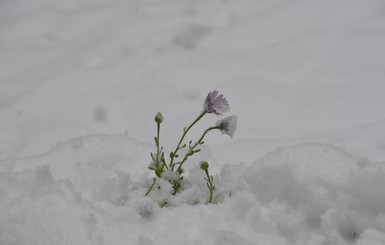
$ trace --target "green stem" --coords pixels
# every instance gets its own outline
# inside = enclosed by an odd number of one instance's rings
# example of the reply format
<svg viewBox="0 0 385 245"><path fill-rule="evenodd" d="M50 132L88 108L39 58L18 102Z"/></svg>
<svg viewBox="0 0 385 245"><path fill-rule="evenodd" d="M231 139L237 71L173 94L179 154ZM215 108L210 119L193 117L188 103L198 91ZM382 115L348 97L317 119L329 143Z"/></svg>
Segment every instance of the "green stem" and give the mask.
<svg viewBox="0 0 385 245"><path fill-rule="evenodd" d="M156 144L156 154L155 165L155 169L161 172L163 172L163 169L165 166L167 170L168 168L166 164L164 164L164 159L165 158L161 157L162 150L160 147L160 123L157 123L157 134L155 142Z"/></svg>
<svg viewBox="0 0 385 245"><path fill-rule="evenodd" d="M222 127L218 126L215 126L211 127L205 130L205 131L197 142L193 145L192 149L193 149L198 145L202 143L205 136L209 131L216 129L220 129Z"/></svg>
<svg viewBox="0 0 385 245"><path fill-rule="evenodd" d="M152 185L149 187L145 195L146 196L151 192L156 182L156 178L154 178L153 181Z"/></svg>
<svg viewBox="0 0 385 245"><path fill-rule="evenodd" d="M210 203L212 203L213 194L214 190L214 187L212 182L212 178L209 174L208 170L206 168L205 171L207 178L208 188L210 193L209 202Z"/></svg>
<svg viewBox="0 0 385 245"><path fill-rule="evenodd" d="M188 128L185 128L181 138L178 143L171 157L170 163L169 165L172 170L174 170L174 160L186 135L191 128L206 114L207 114L207 111L203 111L191 124Z"/></svg>
<svg viewBox="0 0 385 245"><path fill-rule="evenodd" d="M157 123L157 135L156 146L157 150L156 157L156 169L159 169L159 147L160 137L159 139L160 133L160 123Z"/></svg>
<svg viewBox="0 0 385 245"><path fill-rule="evenodd" d="M182 166L186 161L188 157L192 155L194 150L198 145L202 144L204 138L209 131L216 129L220 129L220 126L214 126L205 130L201 137L200 138L189 150L189 152L187 152L180 164L178 168L181 168Z"/></svg>
<svg viewBox="0 0 385 245"><path fill-rule="evenodd" d="M172 195L174 195L175 196L178 191L180 187L181 186L179 181L174 183L173 184L173 189L174 189L172 193Z"/></svg>

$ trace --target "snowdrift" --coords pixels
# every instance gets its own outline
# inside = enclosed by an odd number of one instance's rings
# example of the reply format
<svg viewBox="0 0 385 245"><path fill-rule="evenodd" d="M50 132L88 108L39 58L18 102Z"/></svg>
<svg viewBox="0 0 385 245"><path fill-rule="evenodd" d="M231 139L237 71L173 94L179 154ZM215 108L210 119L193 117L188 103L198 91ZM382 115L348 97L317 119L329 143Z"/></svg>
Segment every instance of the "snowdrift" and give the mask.
<svg viewBox="0 0 385 245"><path fill-rule="evenodd" d="M207 190L204 184L202 171L197 167L191 169L187 175L190 186L173 199L169 207L159 208L153 196L143 198L151 179L146 168L151 147L145 144L121 135L90 135L60 144L50 151L39 156L14 160L1 160L0 165L0 244L27 244L31 245L62 244L245 244L385 244L385 167L384 163L374 163L364 159L359 159L332 145L310 143L276 149L251 164L234 163L225 165L214 177L217 185L216 204L207 204Z"/></svg>

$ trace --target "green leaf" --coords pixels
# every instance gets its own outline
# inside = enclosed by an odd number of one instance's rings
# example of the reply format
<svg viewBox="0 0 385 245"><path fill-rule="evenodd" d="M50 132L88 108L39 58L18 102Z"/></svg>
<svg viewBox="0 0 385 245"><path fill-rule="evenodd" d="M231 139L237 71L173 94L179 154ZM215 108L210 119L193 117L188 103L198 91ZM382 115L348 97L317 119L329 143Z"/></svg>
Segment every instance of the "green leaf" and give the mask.
<svg viewBox="0 0 385 245"><path fill-rule="evenodd" d="M164 202L160 204L161 209L162 208L168 205L168 202L166 201L162 201Z"/></svg>
<svg viewBox="0 0 385 245"><path fill-rule="evenodd" d="M162 171L157 169L156 171L155 169L155 172L156 176L160 178L162 173Z"/></svg>

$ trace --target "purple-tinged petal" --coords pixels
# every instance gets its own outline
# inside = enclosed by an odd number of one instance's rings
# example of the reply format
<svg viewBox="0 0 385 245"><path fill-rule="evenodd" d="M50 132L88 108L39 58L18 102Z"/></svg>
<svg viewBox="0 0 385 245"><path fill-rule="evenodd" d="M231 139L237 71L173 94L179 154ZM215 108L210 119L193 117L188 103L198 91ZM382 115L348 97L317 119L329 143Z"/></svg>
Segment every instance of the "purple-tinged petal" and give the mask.
<svg viewBox="0 0 385 245"><path fill-rule="evenodd" d="M224 113L229 111L230 109L229 105L227 101L223 96L221 93L218 97L218 92L216 89L208 94L206 98L203 106L205 111L209 113L213 113L217 115L220 115Z"/></svg>

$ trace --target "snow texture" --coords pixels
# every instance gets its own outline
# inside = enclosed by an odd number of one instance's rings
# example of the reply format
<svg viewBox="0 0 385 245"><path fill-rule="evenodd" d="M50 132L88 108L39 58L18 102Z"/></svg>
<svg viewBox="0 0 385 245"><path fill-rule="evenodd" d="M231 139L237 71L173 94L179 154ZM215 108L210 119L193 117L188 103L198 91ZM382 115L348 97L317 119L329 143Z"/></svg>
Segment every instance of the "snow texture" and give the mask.
<svg viewBox="0 0 385 245"><path fill-rule="evenodd" d="M133 244L142 242L164 244L174 241L182 241L186 244L329 244L336 244L383 244L385 240L385 192L383 188L385 181L385 168L383 163L373 163L356 158L332 145L310 143L277 149L251 164L226 164L214 178L217 188L214 198L217 204L207 205L208 191L203 181L203 172L197 167L191 170L187 179L189 183L185 191L175 197L166 193L172 189L167 182L160 183L161 191L156 191L144 199L144 194L151 181L143 169L143 177L131 169L141 169L138 165L151 147L125 136L94 135L72 140L59 145L49 152L40 156L15 160L1 160L0 205L1 209L0 244ZM169 207L159 208L155 201L169 200Z"/></svg>

